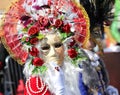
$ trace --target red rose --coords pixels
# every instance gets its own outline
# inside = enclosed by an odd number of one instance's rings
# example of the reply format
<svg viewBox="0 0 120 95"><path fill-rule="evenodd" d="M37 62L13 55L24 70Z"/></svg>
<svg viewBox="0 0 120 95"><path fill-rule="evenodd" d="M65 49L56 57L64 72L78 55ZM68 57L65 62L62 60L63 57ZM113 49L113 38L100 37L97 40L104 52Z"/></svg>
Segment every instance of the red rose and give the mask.
<svg viewBox="0 0 120 95"><path fill-rule="evenodd" d="M67 24L62 27L64 28L62 28L64 32L69 33L70 31L70 26L67 22Z"/></svg>
<svg viewBox="0 0 120 95"><path fill-rule="evenodd" d="M34 24L38 27L38 30L44 30L46 28L44 26L39 23L39 21Z"/></svg>
<svg viewBox="0 0 120 95"><path fill-rule="evenodd" d="M31 35L29 36L37 34L39 31L37 27L35 26L34 26L30 27L30 29L28 30L28 34Z"/></svg>
<svg viewBox="0 0 120 95"><path fill-rule="evenodd" d="M49 25L49 20L47 18L40 16L38 20L40 25L44 26L44 27Z"/></svg>
<svg viewBox="0 0 120 95"><path fill-rule="evenodd" d="M58 19L55 21L55 27L59 28L60 27L62 26L63 22L62 20Z"/></svg>
<svg viewBox="0 0 120 95"><path fill-rule="evenodd" d="M39 24L38 28L39 26L39 30L44 30L45 28L43 25Z"/></svg>
<svg viewBox="0 0 120 95"><path fill-rule="evenodd" d="M38 66L42 66L44 62L43 61L41 58L37 57L35 58L34 58L32 62L33 62L33 65Z"/></svg>
<svg viewBox="0 0 120 95"><path fill-rule="evenodd" d="M36 44L38 42L38 38L33 38L31 39L30 40L31 45L32 44Z"/></svg>
<svg viewBox="0 0 120 95"><path fill-rule="evenodd" d="M68 56L71 58L75 58L77 55L77 51L76 53L75 49L69 49L68 52Z"/></svg>
<svg viewBox="0 0 120 95"><path fill-rule="evenodd" d="M69 44L70 48L71 47L75 45L75 39L73 37L72 40Z"/></svg>
<svg viewBox="0 0 120 95"><path fill-rule="evenodd" d="M33 47L32 48L29 53L33 56L36 56L34 57L38 56L39 52L37 48Z"/></svg>

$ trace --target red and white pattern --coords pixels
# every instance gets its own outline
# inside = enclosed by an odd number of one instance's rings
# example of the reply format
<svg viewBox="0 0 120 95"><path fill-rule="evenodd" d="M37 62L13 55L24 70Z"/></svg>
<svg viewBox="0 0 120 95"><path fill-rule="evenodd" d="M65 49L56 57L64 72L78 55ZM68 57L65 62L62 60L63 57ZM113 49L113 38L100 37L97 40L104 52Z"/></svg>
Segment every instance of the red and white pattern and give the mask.
<svg viewBox="0 0 120 95"><path fill-rule="evenodd" d="M26 82L25 90L24 95L52 95L49 90L47 85L44 83L40 77L35 77L37 76L33 77L30 77Z"/></svg>

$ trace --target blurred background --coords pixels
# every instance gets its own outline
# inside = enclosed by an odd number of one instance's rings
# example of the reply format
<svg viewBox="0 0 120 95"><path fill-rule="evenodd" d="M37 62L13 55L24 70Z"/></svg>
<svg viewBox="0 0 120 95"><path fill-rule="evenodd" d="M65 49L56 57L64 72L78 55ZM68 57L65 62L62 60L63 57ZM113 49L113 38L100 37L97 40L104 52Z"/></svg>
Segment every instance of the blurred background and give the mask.
<svg viewBox="0 0 120 95"><path fill-rule="evenodd" d="M84 7L88 14L90 18L90 30L91 34L89 43L88 44L85 48L93 51L94 52L98 53L103 60L106 66L106 68L108 72L110 81L110 85L112 85L118 89L120 94L120 76L119 72L120 68L120 9L119 4L120 6L120 1L118 0L80 0L80 2ZM23 66L19 65L15 60L10 57L0 39L0 95L23 95L24 89L24 83L25 79L23 74L22 72ZM15 0L0 0L0 30L1 31L3 16L4 16L7 9L12 5ZM0 31L0 37L1 35L2 37L2 33Z"/></svg>

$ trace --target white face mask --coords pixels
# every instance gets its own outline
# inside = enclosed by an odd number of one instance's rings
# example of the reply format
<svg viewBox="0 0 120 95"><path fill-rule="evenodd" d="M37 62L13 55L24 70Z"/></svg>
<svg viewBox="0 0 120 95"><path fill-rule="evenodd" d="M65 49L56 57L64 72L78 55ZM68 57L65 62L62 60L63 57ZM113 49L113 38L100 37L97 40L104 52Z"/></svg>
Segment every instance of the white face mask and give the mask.
<svg viewBox="0 0 120 95"><path fill-rule="evenodd" d="M55 34L50 34L46 35L46 36L41 42L41 50L43 54L43 58L46 63L52 62L56 62L60 67L62 65L64 58L64 47L62 42L59 36L57 35L59 34L53 33Z"/></svg>

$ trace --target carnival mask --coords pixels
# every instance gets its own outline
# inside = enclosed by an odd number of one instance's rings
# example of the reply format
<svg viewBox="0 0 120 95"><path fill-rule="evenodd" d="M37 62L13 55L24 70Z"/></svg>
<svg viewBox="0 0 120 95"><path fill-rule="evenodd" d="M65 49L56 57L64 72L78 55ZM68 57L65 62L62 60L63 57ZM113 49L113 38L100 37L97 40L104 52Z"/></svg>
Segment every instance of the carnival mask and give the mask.
<svg viewBox="0 0 120 95"><path fill-rule="evenodd" d="M47 34L45 38L41 41L41 49L43 56L43 58L46 63L54 61L55 62L59 65L61 66L63 62L64 58L64 49L63 44L60 37L59 37L57 33L53 33L51 34Z"/></svg>

